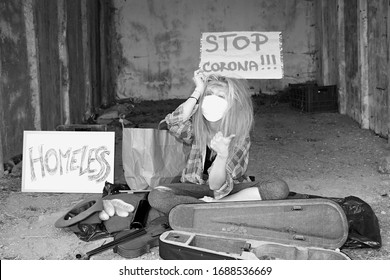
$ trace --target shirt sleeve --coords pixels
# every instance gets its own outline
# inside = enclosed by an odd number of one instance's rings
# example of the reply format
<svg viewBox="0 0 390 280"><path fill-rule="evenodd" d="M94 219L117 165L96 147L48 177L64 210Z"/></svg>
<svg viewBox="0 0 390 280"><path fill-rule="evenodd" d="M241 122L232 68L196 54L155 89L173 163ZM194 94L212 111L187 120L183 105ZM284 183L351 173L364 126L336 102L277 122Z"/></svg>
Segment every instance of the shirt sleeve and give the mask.
<svg viewBox="0 0 390 280"><path fill-rule="evenodd" d="M220 189L214 191L214 199L220 199L228 195L232 190L235 182L244 181L246 171L248 166L249 159L249 155L250 141L248 137L242 146L235 148L233 153L228 159L226 165L226 181Z"/></svg>
<svg viewBox="0 0 390 280"><path fill-rule="evenodd" d="M175 111L167 115L164 120L166 123L170 132L176 137L183 140L186 143L191 144L193 141L193 137L194 137L193 133L192 122L191 118L196 111L198 106L196 104L190 116L186 119L184 118L183 113L183 104L180 104Z"/></svg>

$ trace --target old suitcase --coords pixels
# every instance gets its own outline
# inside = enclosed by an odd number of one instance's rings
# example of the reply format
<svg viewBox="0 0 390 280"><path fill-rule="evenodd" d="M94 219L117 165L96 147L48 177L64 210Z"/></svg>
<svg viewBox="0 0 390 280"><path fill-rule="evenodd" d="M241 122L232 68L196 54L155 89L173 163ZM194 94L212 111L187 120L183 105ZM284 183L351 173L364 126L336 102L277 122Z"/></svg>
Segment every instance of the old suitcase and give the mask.
<svg viewBox="0 0 390 280"><path fill-rule="evenodd" d="M312 260L344 260L350 258L338 250L344 243L348 236L348 225L346 216L342 208L336 203L327 199L295 199L292 200L256 201L234 202L222 202L179 205L172 209L169 215L169 224L173 230L163 233L159 239L159 254L162 259L204 259L208 260L237 259L249 260L254 259Z"/></svg>

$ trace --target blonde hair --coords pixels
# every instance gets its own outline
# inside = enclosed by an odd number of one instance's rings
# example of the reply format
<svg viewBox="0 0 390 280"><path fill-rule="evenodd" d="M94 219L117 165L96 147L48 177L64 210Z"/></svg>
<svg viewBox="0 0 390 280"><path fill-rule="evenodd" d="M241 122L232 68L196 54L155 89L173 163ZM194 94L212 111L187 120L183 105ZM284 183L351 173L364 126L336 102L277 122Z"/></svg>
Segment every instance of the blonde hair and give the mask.
<svg viewBox="0 0 390 280"><path fill-rule="evenodd" d="M230 150L237 145L242 145L246 138L248 138L253 125L253 108L252 99L250 95L246 81L217 75L209 75L206 81L205 91L210 88L221 88L226 94L226 100L228 103L228 107L221 121L220 130L225 137L235 134L230 145ZM205 94L203 94L199 100L199 107L193 117L194 134L196 144L202 149L208 144L207 141L211 134L210 128L207 121L203 116L201 108Z"/></svg>

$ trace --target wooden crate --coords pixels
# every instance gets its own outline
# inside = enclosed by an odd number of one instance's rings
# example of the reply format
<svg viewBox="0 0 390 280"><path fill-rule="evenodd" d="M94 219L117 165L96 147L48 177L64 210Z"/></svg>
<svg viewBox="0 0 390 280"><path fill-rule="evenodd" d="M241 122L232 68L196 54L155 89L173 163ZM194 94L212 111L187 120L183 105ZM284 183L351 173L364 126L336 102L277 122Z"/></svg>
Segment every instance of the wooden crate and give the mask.
<svg viewBox="0 0 390 280"><path fill-rule="evenodd" d="M290 84L289 87L290 104L292 108L298 109L304 112L312 113L317 112L338 112L338 98L337 87L336 85L324 86L318 86L317 84L309 83L307 84Z"/></svg>

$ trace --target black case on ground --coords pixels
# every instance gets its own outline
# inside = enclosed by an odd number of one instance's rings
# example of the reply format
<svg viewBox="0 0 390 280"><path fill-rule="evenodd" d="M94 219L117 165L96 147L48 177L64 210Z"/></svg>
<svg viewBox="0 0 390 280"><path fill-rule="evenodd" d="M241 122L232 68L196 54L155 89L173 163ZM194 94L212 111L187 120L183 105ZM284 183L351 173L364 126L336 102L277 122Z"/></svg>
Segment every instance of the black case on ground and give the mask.
<svg viewBox="0 0 390 280"><path fill-rule="evenodd" d="M342 208L336 203L327 199L295 199L293 200L255 201L235 202L222 202L179 205L172 209L169 215L169 224L173 230L165 232L159 237L159 254L162 259L178 260L199 259L213 260L230 259L239 259L248 260L253 259L268 260L272 259L293 260L346 260L351 259L337 249L344 244L348 236L348 224L346 216Z"/></svg>

